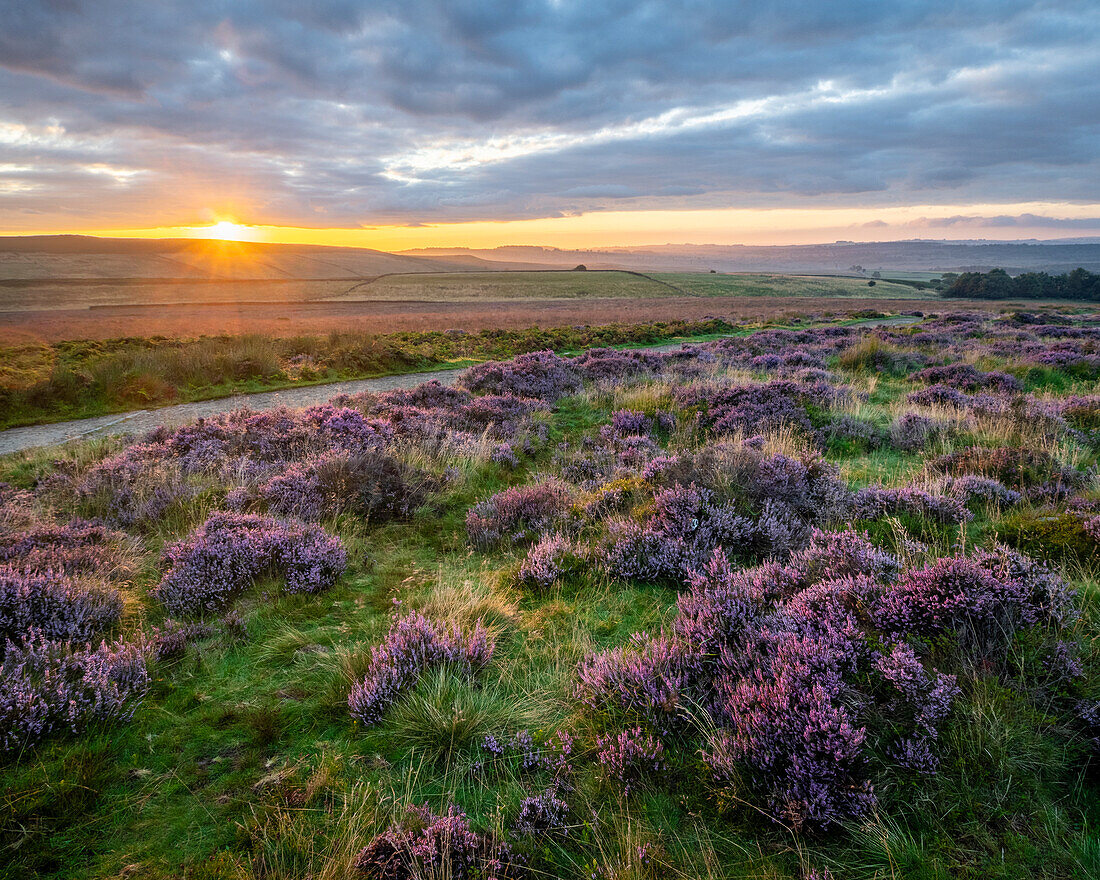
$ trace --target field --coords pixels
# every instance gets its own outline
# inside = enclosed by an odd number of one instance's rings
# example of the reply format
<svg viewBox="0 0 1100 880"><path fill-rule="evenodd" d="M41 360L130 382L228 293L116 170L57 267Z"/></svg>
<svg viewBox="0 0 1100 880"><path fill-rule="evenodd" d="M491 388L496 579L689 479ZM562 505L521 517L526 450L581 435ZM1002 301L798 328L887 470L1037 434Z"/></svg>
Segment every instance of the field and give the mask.
<svg viewBox="0 0 1100 880"><path fill-rule="evenodd" d="M1100 347L1100 314L1044 309L1038 316L996 311L943 313L908 327L741 328L740 335L662 353L601 350L564 358L546 352L468 368L453 390L432 384L295 411L229 414L146 437L80 443L0 459L0 629L7 640L0 666L0 876L16 878L602 878L1071 878L1100 876Z"/></svg>
<svg viewBox="0 0 1100 880"><path fill-rule="evenodd" d="M928 298L929 294L918 291L912 287L875 279L873 285L869 283L872 279L805 275L756 274L661 273L653 276L687 293L698 296L725 297L737 296L774 298L783 297L906 299Z"/></svg>

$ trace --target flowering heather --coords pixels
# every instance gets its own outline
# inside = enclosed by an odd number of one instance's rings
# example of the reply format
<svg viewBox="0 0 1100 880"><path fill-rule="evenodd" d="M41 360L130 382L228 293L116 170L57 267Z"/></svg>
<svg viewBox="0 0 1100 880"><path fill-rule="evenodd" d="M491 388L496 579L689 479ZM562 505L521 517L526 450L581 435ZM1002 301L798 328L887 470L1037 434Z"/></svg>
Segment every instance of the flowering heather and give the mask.
<svg viewBox="0 0 1100 880"><path fill-rule="evenodd" d="M93 724L128 720L147 691L149 681L143 653L138 646L102 643L98 648L48 640L39 634L31 634L22 647L8 642L0 668L0 750L9 751L27 748L55 732L79 733Z"/></svg>
<svg viewBox="0 0 1100 880"><path fill-rule="evenodd" d="M0 637L9 645L18 645L31 636L57 641L87 642L97 638L118 622L122 612L122 599L116 589L82 584L59 572L30 573L0 564Z"/></svg>
<svg viewBox="0 0 1100 880"><path fill-rule="evenodd" d="M637 633L629 646L610 649L585 658L579 666L576 695L580 701L591 709L612 714L635 724L640 722L664 735L683 728L686 722L680 711L687 707L700 660L694 649L677 640L664 635L653 638Z"/></svg>
<svg viewBox="0 0 1100 880"><path fill-rule="evenodd" d="M652 420L642 412L630 410L618 410L612 414L610 423L606 427L610 435L617 437L625 437L635 435L648 435L654 426Z"/></svg>
<svg viewBox="0 0 1100 880"><path fill-rule="evenodd" d="M624 795L629 795L631 790L644 782L648 776L658 774L664 767L664 748L661 742L639 727L620 731L617 735L602 736L597 739L598 761L603 766L609 777L617 781Z"/></svg>
<svg viewBox="0 0 1100 880"><path fill-rule="evenodd" d="M61 571L69 574L86 573L104 574L120 567L120 550L128 541L126 534L85 520L74 520L66 525L39 525L25 531L0 534L0 563L26 570L42 570Z"/></svg>
<svg viewBox="0 0 1100 880"><path fill-rule="evenodd" d="M525 798L521 803L519 811L512 826L515 833L520 836L560 834L565 835L568 831L566 825L569 809L568 804L557 796L555 789L550 789L537 795Z"/></svg>
<svg viewBox="0 0 1100 880"><path fill-rule="evenodd" d="M507 489L476 505L467 513L466 526L470 541L477 549L486 550L501 546L512 546L527 543L551 530L563 522L572 499L572 493L567 485L555 480Z"/></svg>
<svg viewBox="0 0 1100 880"><path fill-rule="evenodd" d="M893 746L891 754L903 768L926 774L934 773L938 769L939 759L934 747L938 737L939 727L950 713L954 702L961 693L954 676L937 673L929 674L911 647L903 643L896 643L888 654L880 655L875 661L875 669L895 690L895 694L885 708L897 716L906 717L908 730Z"/></svg>
<svg viewBox="0 0 1100 880"><path fill-rule="evenodd" d="M654 498L654 513L642 524L629 520L613 521L610 526L610 542L605 551L606 566L612 576L630 579L681 582L689 572L703 565L718 546L737 556L752 555L761 534L753 520L739 513L733 504L716 502L710 490L692 484L658 490Z"/></svg>
<svg viewBox="0 0 1100 880"><path fill-rule="evenodd" d="M945 421L930 418L914 413L906 413L894 421L888 432L891 445L895 448L904 451L913 452L923 449L946 434L949 426Z"/></svg>
<svg viewBox="0 0 1100 880"><path fill-rule="evenodd" d="M493 639L479 621L471 632L465 634L456 624L449 629L417 613L412 613L394 622L382 644L372 649L371 661L365 676L352 687L348 700L352 717L367 726L378 722L388 707L403 694L415 686L424 672L441 665L450 665L471 676L490 662L494 648Z"/></svg>
<svg viewBox="0 0 1100 880"><path fill-rule="evenodd" d="M841 414L832 418L829 422L817 431L817 435L822 445L827 445L831 443L848 443L867 449L875 449L880 447L884 440L882 431L873 422L847 414Z"/></svg>
<svg viewBox="0 0 1100 880"><path fill-rule="evenodd" d="M1033 497L1062 497L1071 494L1085 485L1088 475L1071 467L1064 466L1047 451L1020 447L987 448L972 446L954 453L942 456L929 463L930 468L941 473L957 476L972 474L995 479L1007 487Z"/></svg>
<svg viewBox="0 0 1100 880"><path fill-rule="evenodd" d="M972 392L981 390L1011 393L1022 392L1023 386L1014 376L1001 372L982 372L972 365L963 363L955 363L950 365L930 367L912 374L908 377L910 381L916 381L931 385L942 385L968 392Z"/></svg>
<svg viewBox="0 0 1100 880"><path fill-rule="evenodd" d="M868 487L857 491L854 501L854 519L874 520L889 515L906 514L944 524L960 524L970 521L974 515L956 496L938 495L910 487L896 488Z"/></svg>
<svg viewBox="0 0 1100 880"><path fill-rule="evenodd" d="M1008 488L995 479L973 475L947 478L943 486L945 493L958 497L966 504L977 503L1002 507L1009 507L1018 503L1022 497L1021 493Z"/></svg>
<svg viewBox="0 0 1100 880"><path fill-rule="evenodd" d="M969 395L955 388L941 384L936 384L922 390L910 393L906 398L907 402L921 406L945 406L965 410L972 406L973 398Z"/></svg>
<svg viewBox="0 0 1100 880"><path fill-rule="evenodd" d="M704 416L704 424L717 434L740 432L746 434L761 433L789 425L809 432L811 427L806 407L809 403L824 407L831 400L831 392L826 392L823 386L806 386L787 381L723 387L689 386L678 389L676 393L677 404L682 407L699 407Z"/></svg>
<svg viewBox="0 0 1100 880"><path fill-rule="evenodd" d="M551 402L581 389L581 378L571 362L558 356L550 350L521 355L507 362L490 362L470 367L460 374L457 385L476 394L511 394L521 397L535 398Z"/></svg>
<svg viewBox="0 0 1100 880"><path fill-rule="evenodd" d="M851 530L840 533L814 532L805 548L791 555L786 565L769 563L754 569L735 570L720 552L691 577L670 632L653 637L638 634L629 645L590 656L579 666L577 695L584 706L609 718L628 739L638 727L689 745L702 736L702 755L718 786L733 785L742 798L747 787L771 815L794 827L827 826L864 815L874 805L877 776L891 767L900 772L935 773L939 763L939 733L961 694L953 675L930 668L911 640L949 633L964 653L953 660L963 669L995 660L1019 631L1048 642L1075 617L1070 593L1053 573L1014 552L999 548L903 571L897 560ZM714 726L694 727L702 708Z"/></svg>
<svg viewBox="0 0 1100 880"><path fill-rule="evenodd" d="M145 638L145 645L149 655L154 659L159 661L181 656L192 642L209 637L215 631L211 625L200 622L181 622L168 618L160 625L152 628Z"/></svg>
<svg viewBox="0 0 1100 880"><path fill-rule="evenodd" d="M293 464L261 486L258 493L271 513L313 521L347 512L356 514L377 523L406 516L425 501L430 480L427 475L380 450L352 454L344 450L332 450L312 459Z"/></svg>
<svg viewBox="0 0 1100 880"><path fill-rule="evenodd" d="M518 585L536 594L547 592L566 572L575 550L567 538L559 534L551 534L545 536L531 547L520 566L517 576Z"/></svg>
<svg viewBox="0 0 1100 880"><path fill-rule="evenodd" d="M151 591L174 615L218 610L262 576L272 574L283 578L287 592L316 592L330 587L343 572L348 562L341 540L314 526L239 513L215 513L189 537L168 547L165 552L166 572L159 585Z"/></svg>
<svg viewBox="0 0 1100 880"><path fill-rule="evenodd" d="M600 348L589 350L571 360L571 366L581 374L585 380L611 382L642 377L652 377L661 371L663 364L661 355L651 352Z"/></svg>
<svg viewBox="0 0 1100 880"><path fill-rule="evenodd" d="M360 875L371 880L410 880L433 877L455 880L497 880L516 875L510 864L512 860L510 849L490 836L472 830L465 815L451 805L444 815L436 815L426 804L421 807L408 806L404 820L373 838L355 859L354 867Z"/></svg>

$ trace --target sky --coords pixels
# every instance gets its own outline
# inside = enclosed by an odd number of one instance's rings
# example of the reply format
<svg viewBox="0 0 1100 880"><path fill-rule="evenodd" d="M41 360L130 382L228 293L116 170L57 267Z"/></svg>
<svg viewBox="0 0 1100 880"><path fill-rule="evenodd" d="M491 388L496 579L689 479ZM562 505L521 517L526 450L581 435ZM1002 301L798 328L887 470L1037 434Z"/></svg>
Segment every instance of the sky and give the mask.
<svg viewBox="0 0 1100 880"><path fill-rule="evenodd" d="M1096 2L833 0L826 2L663 2L659 0L187 0L0 0L0 234L72 232L134 236L203 235L400 249L517 244L590 247L678 242L771 244L911 238L1014 239L1100 236L1100 15Z"/></svg>

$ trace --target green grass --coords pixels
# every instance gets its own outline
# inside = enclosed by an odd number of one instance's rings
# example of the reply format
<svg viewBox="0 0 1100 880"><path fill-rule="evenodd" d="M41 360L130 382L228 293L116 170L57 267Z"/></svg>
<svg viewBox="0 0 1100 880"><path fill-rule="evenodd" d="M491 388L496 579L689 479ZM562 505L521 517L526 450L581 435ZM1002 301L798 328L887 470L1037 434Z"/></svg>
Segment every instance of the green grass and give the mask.
<svg viewBox="0 0 1100 880"><path fill-rule="evenodd" d="M939 296L933 291L919 291L907 284L890 282L884 279L872 279L808 275L676 273L652 273L652 277L667 283L692 296L729 297L733 296L756 297L826 297L864 299L935 299ZM874 286L868 285L870 280L875 280Z"/></svg>

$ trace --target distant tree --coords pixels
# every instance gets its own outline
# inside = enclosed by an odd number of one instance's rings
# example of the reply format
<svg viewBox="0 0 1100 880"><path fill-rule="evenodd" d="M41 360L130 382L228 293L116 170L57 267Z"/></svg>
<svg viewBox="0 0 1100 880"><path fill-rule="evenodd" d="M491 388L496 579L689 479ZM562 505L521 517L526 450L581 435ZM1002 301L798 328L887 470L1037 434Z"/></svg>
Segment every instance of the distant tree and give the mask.
<svg viewBox="0 0 1100 880"><path fill-rule="evenodd" d="M578 264L574 269L573 271L587 271L587 269L586 265L582 264Z"/></svg>
<svg viewBox="0 0 1100 880"><path fill-rule="evenodd" d="M1100 301L1100 274L1096 274L1079 267L1071 272L1053 276L1043 272L1028 272L1012 278L1004 269L996 268L986 272L966 272L955 276L948 273L943 276L943 282L951 281L942 295L949 297L988 299L1022 298L1033 299L1052 299L1059 298L1092 301Z"/></svg>
<svg viewBox="0 0 1100 880"><path fill-rule="evenodd" d="M875 271L872 273L872 277L877 279L881 277L881 273L879 271Z"/></svg>
<svg viewBox="0 0 1100 880"><path fill-rule="evenodd" d="M876 285L876 281L875 280L871 280L869 281L868 282L868 287L872 287Z"/></svg>
<svg viewBox="0 0 1100 880"><path fill-rule="evenodd" d="M712 269L708 271L710 271L710 274L717 274L716 270Z"/></svg>

